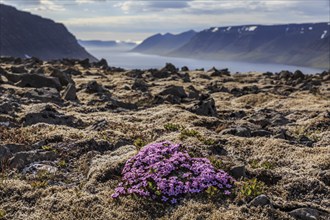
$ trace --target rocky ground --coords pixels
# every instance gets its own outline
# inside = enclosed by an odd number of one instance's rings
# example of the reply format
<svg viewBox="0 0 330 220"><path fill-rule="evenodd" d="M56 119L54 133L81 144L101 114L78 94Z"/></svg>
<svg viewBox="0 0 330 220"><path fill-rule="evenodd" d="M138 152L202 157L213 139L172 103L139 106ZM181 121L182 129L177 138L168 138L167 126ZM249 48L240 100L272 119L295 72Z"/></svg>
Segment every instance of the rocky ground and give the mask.
<svg viewBox="0 0 330 220"><path fill-rule="evenodd" d="M198 70L190 71L186 66L180 70L168 63L163 69L131 70L109 67L104 60L96 63L85 61L68 60L45 62L35 59L24 60L9 58L0 58L0 219L201 219L330 219L330 72L325 72L313 75L305 75L299 71L292 73L285 71L278 73L243 73L231 74L225 69ZM192 146L191 154L197 157L207 157L215 166L228 172L237 180L233 195L225 199L203 193L197 196L187 196L177 206L128 196L115 201L110 197L121 178L121 170L126 160L134 155L146 144L165 140Z"/></svg>

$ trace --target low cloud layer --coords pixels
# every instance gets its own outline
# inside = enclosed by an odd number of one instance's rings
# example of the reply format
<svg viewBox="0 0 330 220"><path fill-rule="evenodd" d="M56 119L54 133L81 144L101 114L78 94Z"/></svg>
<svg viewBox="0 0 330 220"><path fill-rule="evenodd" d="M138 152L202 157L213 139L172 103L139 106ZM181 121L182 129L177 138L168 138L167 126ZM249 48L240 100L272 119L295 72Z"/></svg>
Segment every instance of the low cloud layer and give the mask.
<svg viewBox="0 0 330 220"><path fill-rule="evenodd" d="M243 24L269 24L329 21L330 6L328 0L307 0L303 1L289 0L247 0L243 1L239 0L235 1L221 0L216 1L210 0L148 1L141 1L137 0L125 1L99 0L0 0L2 3L13 5L22 10L26 10L39 15L50 18L63 23L67 25L72 32L79 38L90 39L116 39L123 40L129 39L138 41L142 40L149 35L160 32L173 32L175 33L192 29L199 30L214 26L238 25ZM115 36L111 38L111 33Z"/></svg>

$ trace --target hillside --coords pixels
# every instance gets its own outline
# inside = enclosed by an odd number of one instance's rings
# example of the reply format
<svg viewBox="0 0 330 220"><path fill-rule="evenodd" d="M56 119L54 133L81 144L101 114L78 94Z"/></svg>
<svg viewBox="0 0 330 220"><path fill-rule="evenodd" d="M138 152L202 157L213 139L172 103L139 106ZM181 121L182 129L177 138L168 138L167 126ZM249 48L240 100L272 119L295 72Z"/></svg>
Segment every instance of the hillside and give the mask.
<svg viewBox="0 0 330 220"><path fill-rule="evenodd" d="M171 56L188 57L207 59L214 59L244 61L270 63L276 63L324 68L330 68L330 36L329 23L308 23L304 24L297 24L275 25L268 26L264 25L254 25L223 27L215 27L204 30L195 34L191 39L187 39L186 43L180 42L183 46L176 48L167 44L166 49L163 55ZM166 36L157 35L158 42L150 42L150 39L146 39L141 45L148 42L148 53L159 54L159 48L162 48L162 41L166 39Z"/></svg>
<svg viewBox="0 0 330 220"><path fill-rule="evenodd" d="M181 47L189 41L195 36L196 32L192 30L176 35L168 33L167 33L163 35L161 34L157 34L150 37L145 40L135 48L131 51L135 52L155 54L161 55L165 55L174 50Z"/></svg>
<svg viewBox="0 0 330 220"><path fill-rule="evenodd" d="M20 11L10 6L0 4L0 56L11 56L24 58L25 57L35 57L46 60L67 58L82 59L88 58L91 60L96 60L93 56L88 53L83 47L79 45L76 39L66 28L63 24L55 23L54 21L37 16L27 12Z"/></svg>
<svg viewBox="0 0 330 220"><path fill-rule="evenodd" d="M0 219L30 220L55 219L94 219L98 220L123 219L151 219L160 220L199 219L298 220L305 219L330 220L330 186L330 156L330 72L307 75L299 71L293 72L283 71L279 73L238 73L232 74L225 70L212 69L208 71L181 71L170 63L161 69L137 70L127 70L107 66L105 60L94 63L72 60L59 60L44 62L34 59L0 58ZM130 180L147 184L133 184L140 191L132 191L133 195L122 195L116 198L112 197L119 184L130 171ZM141 188L159 197L141 197ZM156 148L147 155L143 153L152 146L161 146L161 151ZM224 186L228 174L236 180ZM125 169L124 164L133 164L139 168ZM177 154L173 144L185 153ZM214 179L215 168L219 176L218 181ZM141 161L130 159L140 155ZM174 186L180 193L172 193ZM182 189L187 189L189 193L182 193ZM140 172L148 177L142 179ZM165 200L170 196L176 200ZM23 73L16 72L24 67ZM153 175L163 175L156 179ZM149 164L156 165L148 169ZM162 154L155 158L155 153ZM184 186L181 180L187 181Z"/></svg>

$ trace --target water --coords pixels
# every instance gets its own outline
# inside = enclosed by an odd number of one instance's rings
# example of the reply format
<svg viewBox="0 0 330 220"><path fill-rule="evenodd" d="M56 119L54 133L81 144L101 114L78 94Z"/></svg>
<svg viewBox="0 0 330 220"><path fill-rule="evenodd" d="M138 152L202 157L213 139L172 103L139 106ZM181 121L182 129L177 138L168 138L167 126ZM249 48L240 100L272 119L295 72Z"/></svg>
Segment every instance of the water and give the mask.
<svg viewBox="0 0 330 220"><path fill-rule="evenodd" d="M86 47L87 50L97 58L105 58L110 66L121 67L127 69L139 69L160 68L169 62L173 64L177 67L187 66L190 69L203 68L206 70L212 68L213 66L219 69L228 68L232 72L250 72L254 71L259 72L279 72L283 70L288 70L293 72L298 69L307 74L313 74L318 73L324 71L320 69L304 67L287 65L276 64L254 63L231 61L207 60L192 59L188 58L166 57L155 55L149 55L143 54L124 51L121 49L108 48L92 47Z"/></svg>

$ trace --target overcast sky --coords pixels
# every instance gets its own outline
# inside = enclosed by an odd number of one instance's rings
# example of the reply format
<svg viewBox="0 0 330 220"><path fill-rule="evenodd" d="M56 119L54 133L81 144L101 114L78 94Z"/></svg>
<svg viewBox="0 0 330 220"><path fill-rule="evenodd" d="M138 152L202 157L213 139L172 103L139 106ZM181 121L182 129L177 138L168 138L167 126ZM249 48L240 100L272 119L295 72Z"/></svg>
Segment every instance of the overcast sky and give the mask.
<svg viewBox="0 0 330 220"><path fill-rule="evenodd" d="M247 24L271 24L292 23L315 22L330 22L330 11L329 0L284 0L280 1L274 0L246 0L242 1L238 0L197 0L159 1L140 1L136 0L128 1L94 0L0 0L1 3L15 6L19 9L24 10L64 23L73 34L80 39L123 40L140 41L153 34L166 32L177 33L192 29L199 31L210 27Z"/></svg>

